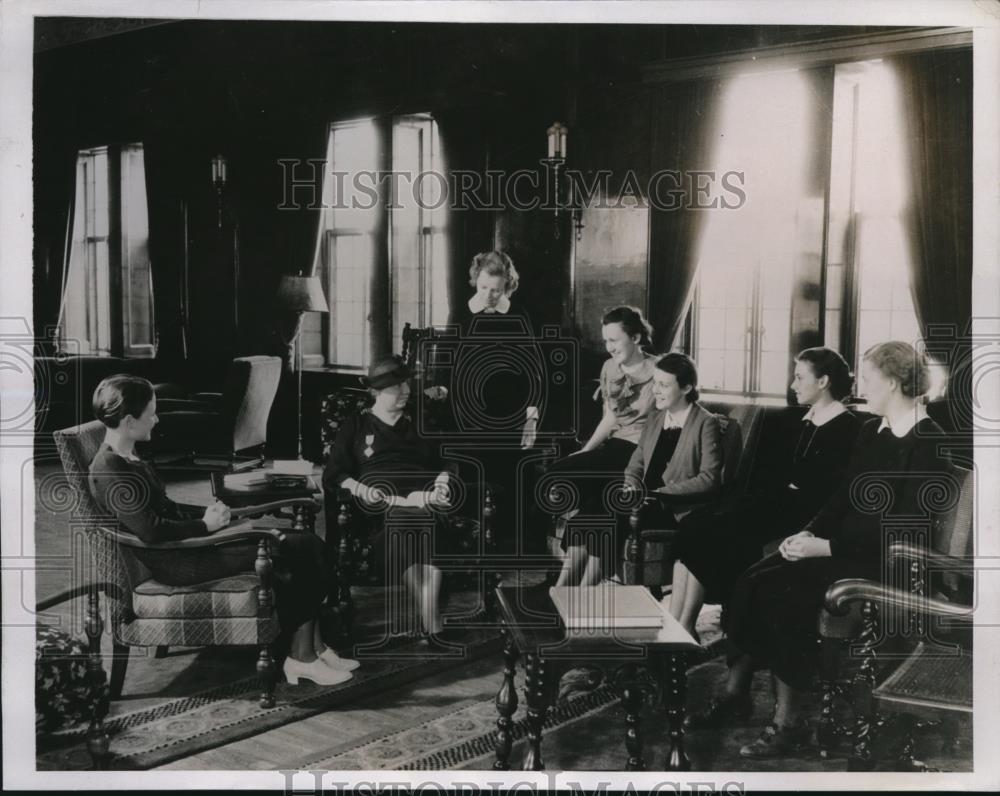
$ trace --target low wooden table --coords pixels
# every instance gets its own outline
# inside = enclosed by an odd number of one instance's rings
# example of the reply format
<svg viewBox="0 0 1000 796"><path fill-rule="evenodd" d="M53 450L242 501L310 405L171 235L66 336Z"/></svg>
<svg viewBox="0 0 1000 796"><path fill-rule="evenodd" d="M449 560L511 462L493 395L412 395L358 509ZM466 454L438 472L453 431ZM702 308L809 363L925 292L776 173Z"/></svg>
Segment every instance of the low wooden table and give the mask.
<svg viewBox="0 0 1000 796"><path fill-rule="evenodd" d="M309 476L307 486L299 488L275 488L268 483L263 471L258 470L244 473L231 474L216 472L211 473L212 492L214 496L234 510L252 506L266 507L270 504L276 504L273 512L260 512L281 514L283 509L288 509L292 522L292 530L315 532L315 518L322 499L322 492L314 476ZM277 505L290 500L297 502L293 505Z"/></svg>
<svg viewBox="0 0 1000 796"><path fill-rule="evenodd" d="M644 690L656 682L662 686L669 728L670 750L661 770L674 771L690 770L691 766L683 745L687 656L701 648L673 618L665 614L662 628L622 628L601 631L567 630L545 587L500 586L496 590L498 612L505 640L503 681L495 699L498 713L495 770L507 770L513 741L510 727L519 701L513 681L518 658L524 654L526 679L525 696L529 729L527 753L523 762L522 770L544 770L541 749L543 724L557 691L560 677L566 670L582 665L600 666L606 672L612 669L625 711L625 744L628 754L626 770L644 770L643 743L639 722Z"/></svg>

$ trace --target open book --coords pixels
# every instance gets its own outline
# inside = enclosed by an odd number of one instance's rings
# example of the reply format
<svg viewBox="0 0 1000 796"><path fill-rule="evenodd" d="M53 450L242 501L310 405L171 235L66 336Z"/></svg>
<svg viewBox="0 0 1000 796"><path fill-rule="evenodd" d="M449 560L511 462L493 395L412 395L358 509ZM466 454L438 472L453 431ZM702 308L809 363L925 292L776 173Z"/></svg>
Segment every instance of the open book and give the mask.
<svg viewBox="0 0 1000 796"><path fill-rule="evenodd" d="M663 623L663 609L645 587L603 584L591 587L551 587L549 591L552 600L559 612L567 629L600 629L654 627L661 627Z"/></svg>

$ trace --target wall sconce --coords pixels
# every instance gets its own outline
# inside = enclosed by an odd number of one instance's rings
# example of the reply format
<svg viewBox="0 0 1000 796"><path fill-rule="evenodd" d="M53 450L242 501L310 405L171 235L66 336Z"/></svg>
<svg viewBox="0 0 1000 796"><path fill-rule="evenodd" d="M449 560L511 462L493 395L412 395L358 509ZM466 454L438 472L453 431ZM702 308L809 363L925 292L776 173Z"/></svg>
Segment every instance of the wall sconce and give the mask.
<svg viewBox="0 0 1000 796"><path fill-rule="evenodd" d="M568 128L560 122L556 121L547 129L547 162L552 165L555 187L554 235L557 240L560 236L560 210L568 210L576 233L576 239L580 241L583 225L580 211L575 207L572 182L568 185L568 194L564 203L561 195L560 182L560 171L566 160Z"/></svg>
<svg viewBox="0 0 1000 796"><path fill-rule="evenodd" d="M218 228L221 229L222 213L222 194L227 182L227 159L221 154L217 154L212 159L212 182L217 193L218 215Z"/></svg>

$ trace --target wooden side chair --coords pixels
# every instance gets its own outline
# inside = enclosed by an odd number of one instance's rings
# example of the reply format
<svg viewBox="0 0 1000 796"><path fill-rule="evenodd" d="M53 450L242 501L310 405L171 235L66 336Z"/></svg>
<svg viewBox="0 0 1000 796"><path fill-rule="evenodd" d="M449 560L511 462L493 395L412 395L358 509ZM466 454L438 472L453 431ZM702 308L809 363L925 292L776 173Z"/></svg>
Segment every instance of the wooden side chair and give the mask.
<svg viewBox="0 0 1000 796"><path fill-rule="evenodd" d="M257 671L261 681L261 708L273 707L276 672L270 648L280 632L271 588L272 548L284 536L280 530L252 527L245 521L208 536L151 545L120 529L115 519L102 512L91 496L87 480L90 463L104 438L105 426L97 421L53 432L68 484L76 495L74 526L84 528L99 582L83 588L88 598L88 628L90 664L97 678L103 679L100 644L104 623L99 604L99 594L106 595L114 653L109 690L112 700L122 693L131 647L151 647L161 651L170 646L227 646L252 645L259 648ZM195 585L179 587L158 583L134 553L136 549L197 550L250 541L257 543L255 570ZM233 510L234 517L261 515L261 506ZM45 602L48 606L80 594L74 591ZM265 508L273 511L275 503Z"/></svg>
<svg viewBox="0 0 1000 796"><path fill-rule="evenodd" d="M889 737L891 728L901 738L896 759L905 770L927 770L914 756L914 733L919 730L953 726L956 717L972 713L972 637L974 473L956 466L936 495L929 494L928 537L895 540L888 549L888 558L901 586L862 579L842 580L830 586L819 620L820 641L824 648L823 699L818 739L825 754L840 740L851 743L848 770L871 770L878 741ZM848 697L854 721L837 723L835 705L838 696ZM945 733L947 743L954 743L956 732Z"/></svg>

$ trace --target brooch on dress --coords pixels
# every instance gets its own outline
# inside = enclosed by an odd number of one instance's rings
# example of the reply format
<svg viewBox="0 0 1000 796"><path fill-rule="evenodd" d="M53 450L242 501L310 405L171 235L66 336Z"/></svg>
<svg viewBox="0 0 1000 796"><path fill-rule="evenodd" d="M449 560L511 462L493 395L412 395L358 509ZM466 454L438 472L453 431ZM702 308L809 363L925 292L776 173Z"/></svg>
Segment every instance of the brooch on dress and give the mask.
<svg viewBox="0 0 1000 796"><path fill-rule="evenodd" d="M363 452L366 457L371 457L374 452L372 445L374 441L374 434L370 434L365 436L366 447Z"/></svg>

